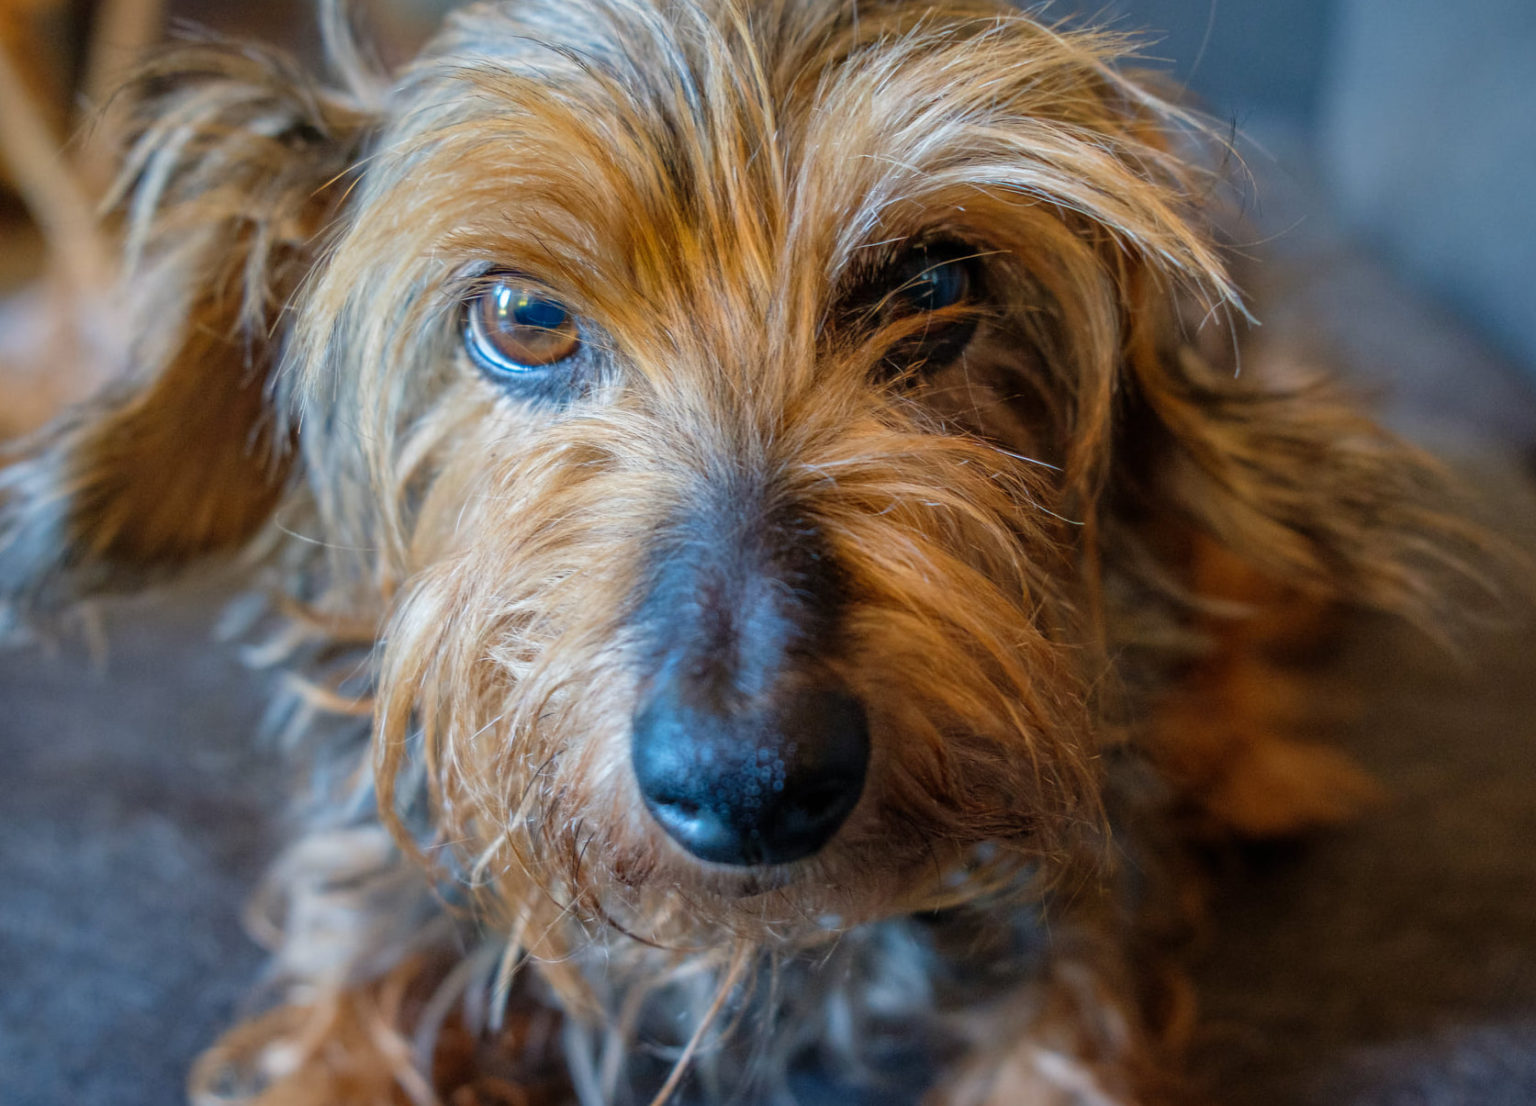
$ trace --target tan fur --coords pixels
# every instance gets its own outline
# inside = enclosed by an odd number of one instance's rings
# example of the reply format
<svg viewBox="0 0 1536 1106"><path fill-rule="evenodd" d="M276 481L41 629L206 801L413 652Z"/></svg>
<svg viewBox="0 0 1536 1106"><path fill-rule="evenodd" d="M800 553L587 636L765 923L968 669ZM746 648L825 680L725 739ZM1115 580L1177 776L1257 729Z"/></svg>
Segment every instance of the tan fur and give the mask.
<svg viewBox="0 0 1536 1106"><path fill-rule="evenodd" d="M0 477L0 598L29 616L243 550L291 619L268 652L305 674L288 729L312 777L306 834L275 867L257 917L276 958L273 1009L233 1031L198 1067L195 1097L258 1103L637 1101L691 1078L708 1094L782 1085L792 1065L868 1074L891 1035L948 1058L928 1101L945 1104L1173 1102L1190 1003L1169 958L1194 911L1173 820L1183 808L1236 831L1281 833L1346 814L1369 788L1338 754L1294 741L1254 691L1274 665L1247 604L1359 602L1434 622L1473 536L1436 507L1434 470L1323 387L1251 380L1194 352L1241 313L1200 206L1212 183L1186 159L1205 139L1200 123L1115 66L1116 37L1052 29L999 3L787 0L532 0L470 5L393 85L366 74L328 17L345 88L325 88L250 50L210 46L168 55L145 75L122 196L137 316L132 385L32 442ZM633 614L660 521L724 486L749 510L788 512L828 545L852 596L833 670L870 709L873 756L866 794L830 846L794 866L726 870L696 861L664 837L642 806L626 750L640 684ZM477 372L460 349L460 306L490 266L537 276L582 320L593 368L579 396L564 404L519 401ZM849 290L905 244L939 233L975 245L989 289L975 335L956 365L889 369L887 355L917 324L848 314Z"/></svg>

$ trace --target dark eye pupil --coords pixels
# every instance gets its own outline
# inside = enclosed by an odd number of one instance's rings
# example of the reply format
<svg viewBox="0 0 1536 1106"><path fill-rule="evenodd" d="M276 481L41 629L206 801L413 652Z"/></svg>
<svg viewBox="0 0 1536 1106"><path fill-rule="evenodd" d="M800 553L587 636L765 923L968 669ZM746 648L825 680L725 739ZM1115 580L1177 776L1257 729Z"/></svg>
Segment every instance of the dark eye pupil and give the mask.
<svg viewBox="0 0 1536 1106"><path fill-rule="evenodd" d="M935 311L961 302L966 296L969 286L969 276L967 268L960 262L950 261L931 265L925 268L910 280L903 290L903 297L913 309L923 311Z"/></svg>
<svg viewBox="0 0 1536 1106"><path fill-rule="evenodd" d="M509 315L513 325L550 330L556 330L563 326L569 317L568 311L558 303L545 299L533 298L525 293L520 295L503 289L501 295L503 299L502 312Z"/></svg>
<svg viewBox="0 0 1536 1106"><path fill-rule="evenodd" d="M940 239L917 243L892 259L887 266L871 274L847 299L858 325L887 342L879 376L906 379L913 368L947 366L963 352L975 334L987 299L986 272L980 261L985 253L974 245L956 240Z"/></svg>

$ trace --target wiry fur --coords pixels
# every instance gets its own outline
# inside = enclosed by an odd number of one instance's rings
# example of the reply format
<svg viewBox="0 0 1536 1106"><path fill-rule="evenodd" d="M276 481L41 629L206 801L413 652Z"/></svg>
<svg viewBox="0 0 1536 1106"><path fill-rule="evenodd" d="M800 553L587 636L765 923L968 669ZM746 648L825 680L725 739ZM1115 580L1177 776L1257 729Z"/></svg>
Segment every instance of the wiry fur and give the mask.
<svg viewBox="0 0 1536 1106"><path fill-rule="evenodd" d="M278 1103L636 1101L689 1071L706 1092L755 1082L777 1094L803 1062L864 1079L918 1053L940 1069L933 1103L1150 1102L1170 1097L1189 1002L1161 959L1186 916L1169 811L1252 832L1283 832L1346 814L1368 788L1346 761L1278 733L1231 676L1266 672L1264 633L1234 630L1244 600L1347 599L1435 621L1441 579L1471 539L1432 507L1433 471L1323 387L1252 380L1197 353L1240 312L1200 207L1214 184L1182 159L1201 126L1112 64L1126 44L1108 35L1051 29L998 3L790 0L520 0L467 7L392 85L366 74L329 15L341 83L324 87L254 50L209 43L168 53L144 73L122 204L136 316L127 384L26 444L0 476L0 600L29 616L169 575L207 556L243 554L284 597L270 654L304 672L288 728L317 785L304 794L305 834L277 865L256 916L276 955L271 1004L208 1053L193 1083L198 1098ZM697 863L666 840L641 805L626 751L648 648L633 618L657 568L691 540L673 522L701 504L724 518L826 543L850 600L829 665L870 709L874 754L866 794L831 846L795 866L728 871ZM458 345L461 305L490 267L536 276L582 319L588 351L571 395L508 395L474 369ZM853 292L906 244L940 235L975 246L987 286L973 341L953 366L890 363L917 325L856 310Z"/></svg>

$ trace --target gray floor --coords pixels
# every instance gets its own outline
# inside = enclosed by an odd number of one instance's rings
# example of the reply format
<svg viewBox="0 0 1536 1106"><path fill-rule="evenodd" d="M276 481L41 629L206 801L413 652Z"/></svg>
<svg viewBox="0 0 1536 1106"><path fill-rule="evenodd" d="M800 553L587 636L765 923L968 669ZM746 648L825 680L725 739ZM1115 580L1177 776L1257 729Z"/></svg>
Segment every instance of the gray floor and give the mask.
<svg viewBox="0 0 1536 1106"><path fill-rule="evenodd" d="M79 645L50 656L31 652L0 655L0 776L0 1102L12 1106L88 1103L98 1106L178 1102L188 1064L224 1024L260 969L261 956L240 929L239 907L273 847L269 814L279 803L275 766L249 740L261 707L256 688L229 651L208 646L209 597L191 595L168 608L116 610L106 621L110 652L98 663Z"/></svg>

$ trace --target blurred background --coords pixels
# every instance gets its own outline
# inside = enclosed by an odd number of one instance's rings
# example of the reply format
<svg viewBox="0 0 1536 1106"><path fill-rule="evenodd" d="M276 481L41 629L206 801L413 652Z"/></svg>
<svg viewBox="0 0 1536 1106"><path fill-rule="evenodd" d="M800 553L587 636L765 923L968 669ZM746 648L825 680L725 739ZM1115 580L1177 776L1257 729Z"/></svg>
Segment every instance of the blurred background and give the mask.
<svg viewBox="0 0 1536 1106"><path fill-rule="evenodd" d="M1047 13L1143 31L1140 64L1165 71L1236 135L1248 175L1239 265L1262 327L1253 336L1261 355L1332 364L1399 427L1440 451L1482 495L1481 513L1528 548L1536 548L1531 476L1536 415L1536 10L1534 0L1054 0ZM1387 784L1393 799L1359 825L1302 847L1221 855L1214 937L1197 951L1205 1014L1195 1065L1218 1102L1259 1106L1531 1106L1536 1087L1536 631L1489 634L1453 659L1401 627L1362 616L1323 681L1351 710L1320 709L1315 727L1343 743ZM227 592L215 584L162 602L114 605L103 614L105 652L68 639L53 652L0 653L0 1103L149 1106L177 1100L190 1059L228 1023L262 962L238 923L240 904L276 847L284 781L275 757L251 741L264 696L259 681L205 641ZM97 239L90 212L110 173L102 124L81 129L137 51L179 20L266 40L314 58L315 38L308 0L0 0L0 434L26 428L95 384L93 345L110 347L110 250ZM356 0L352 9L386 61L407 58L440 17L446 0Z"/></svg>
<svg viewBox="0 0 1536 1106"><path fill-rule="evenodd" d="M1254 140L1245 148L1258 183L1254 204L1265 235L1283 256L1325 244L1350 250L1364 269L1328 289L1341 302L1362 294L1361 281L1398 282L1414 308L1389 322L1400 340L1397 349L1371 348L1364 334L1326 336L1345 360L1391 378L1411 377L1443 413L1470 416L1476 423L1520 394L1490 384L1491 393L1464 404L1455 395L1474 383L1445 365L1448 341L1474 341L1496 375L1519 373L1536 383L1536 206L1531 199L1536 172L1536 4L1528 0L1472 0L1456 4L1417 0L1112 0L1104 10L1128 26L1162 31L1147 52L1164 60L1211 112ZM1346 258L1314 255L1306 262L1326 284ZM1379 363L1389 353L1405 363L1398 371ZM1343 321L1375 322L1352 309ZM1523 432L1500 421L1499 431Z"/></svg>

